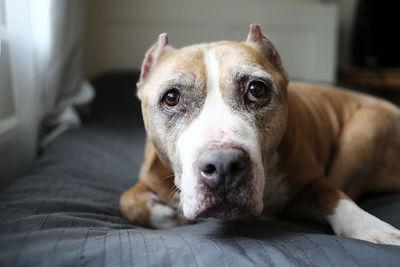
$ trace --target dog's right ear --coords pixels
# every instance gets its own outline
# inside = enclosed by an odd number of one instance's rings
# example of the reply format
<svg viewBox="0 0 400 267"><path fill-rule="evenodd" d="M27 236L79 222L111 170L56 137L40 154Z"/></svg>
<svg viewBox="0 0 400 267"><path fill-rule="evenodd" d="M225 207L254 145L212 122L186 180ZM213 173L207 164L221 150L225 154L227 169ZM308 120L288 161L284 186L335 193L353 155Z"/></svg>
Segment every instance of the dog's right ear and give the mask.
<svg viewBox="0 0 400 267"><path fill-rule="evenodd" d="M156 65L160 55L161 55L167 46L168 44L168 38L167 33L163 33L159 35L157 42L152 45L150 49L146 52L145 57L142 64L140 78L137 84L137 95L139 99L141 99L142 91L142 87L144 83Z"/></svg>
<svg viewBox="0 0 400 267"><path fill-rule="evenodd" d="M281 59L279 54L277 50L269 38L263 35L261 31L261 27L257 24L251 24L250 26L250 30L249 34L247 38L247 42L251 43L257 46L262 49L262 50L268 57L271 63L279 70L286 75L286 73L282 65Z"/></svg>

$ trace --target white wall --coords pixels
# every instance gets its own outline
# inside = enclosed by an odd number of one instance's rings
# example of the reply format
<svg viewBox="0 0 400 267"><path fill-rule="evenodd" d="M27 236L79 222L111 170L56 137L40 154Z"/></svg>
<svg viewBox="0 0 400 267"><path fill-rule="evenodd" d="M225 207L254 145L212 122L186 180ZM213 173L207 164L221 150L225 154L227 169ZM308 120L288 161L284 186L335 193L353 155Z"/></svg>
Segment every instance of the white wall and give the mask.
<svg viewBox="0 0 400 267"><path fill-rule="evenodd" d="M142 1L120 0L109 1L105 0L89 0L87 10L86 47L85 71L88 76L92 76L108 70L139 68L145 52L161 32L168 32L170 43L177 47L198 42L212 41L224 39L241 41L247 37L249 23L260 23L263 27L263 31L273 40L281 54L285 66L292 78L330 82L334 81L336 73L337 13L336 5L321 3L327 1L309 1L225 0L185 0L150 0Z"/></svg>

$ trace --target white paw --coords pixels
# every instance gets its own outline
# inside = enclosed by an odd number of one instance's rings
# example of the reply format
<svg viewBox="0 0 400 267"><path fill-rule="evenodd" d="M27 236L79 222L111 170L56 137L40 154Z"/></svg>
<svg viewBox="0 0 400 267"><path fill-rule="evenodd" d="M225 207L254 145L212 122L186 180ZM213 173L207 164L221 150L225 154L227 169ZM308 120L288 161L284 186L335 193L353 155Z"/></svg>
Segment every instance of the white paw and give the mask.
<svg viewBox="0 0 400 267"><path fill-rule="evenodd" d="M380 220L372 215L368 214L370 218L365 218L361 224L346 233L345 236L349 237L363 240L379 244L385 244L396 245L400 246L400 231L394 227L387 223Z"/></svg>
<svg viewBox="0 0 400 267"><path fill-rule="evenodd" d="M151 198L149 202L150 218L150 225L157 229L165 229L182 225L188 224L188 222L178 210L177 207L172 206L168 204L155 195L151 195Z"/></svg>
<svg viewBox="0 0 400 267"><path fill-rule="evenodd" d="M363 240L379 244L387 244L400 246L400 231L394 227L363 210L350 200L342 199L337 206L334 214L327 217L334 231L338 235Z"/></svg>

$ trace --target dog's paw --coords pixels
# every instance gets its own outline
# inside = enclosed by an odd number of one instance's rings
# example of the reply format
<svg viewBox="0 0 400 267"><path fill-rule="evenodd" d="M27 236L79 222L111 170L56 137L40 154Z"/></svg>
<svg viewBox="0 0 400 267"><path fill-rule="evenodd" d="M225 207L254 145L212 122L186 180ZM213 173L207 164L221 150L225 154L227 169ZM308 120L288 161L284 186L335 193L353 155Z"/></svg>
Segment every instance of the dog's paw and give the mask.
<svg viewBox="0 0 400 267"><path fill-rule="evenodd" d="M360 227L347 232L345 236L358 239L367 241L378 244L382 244L395 245L400 246L400 231L391 225L371 215L371 218L368 218L367 222L363 225L359 225Z"/></svg>
<svg viewBox="0 0 400 267"><path fill-rule="evenodd" d="M338 235L358 239L368 241L374 243L381 244L396 245L400 246L400 230L374 216L358 207L355 203L349 200L341 200L336 209L335 214L329 216L328 219L334 231Z"/></svg>
<svg viewBox="0 0 400 267"><path fill-rule="evenodd" d="M150 212L150 217L149 222L151 227L158 229L165 229L182 225L186 225L190 222L181 214L177 208L171 205L166 203L157 196L152 194L148 203L148 207Z"/></svg>
<svg viewBox="0 0 400 267"><path fill-rule="evenodd" d="M126 191L121 195L120 202L121 211L124 217L133 224L144 227L151 228L163 229L186 224L189 223L178 210L174 204L163 200L152 192L149 189L146 185L140 183Z"/></svg>

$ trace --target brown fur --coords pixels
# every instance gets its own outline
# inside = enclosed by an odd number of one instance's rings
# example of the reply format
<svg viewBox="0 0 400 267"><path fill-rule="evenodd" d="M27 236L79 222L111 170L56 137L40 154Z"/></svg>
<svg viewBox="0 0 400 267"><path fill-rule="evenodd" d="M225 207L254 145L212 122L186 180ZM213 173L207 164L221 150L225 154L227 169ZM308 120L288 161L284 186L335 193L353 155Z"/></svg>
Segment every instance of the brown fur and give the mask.
<svg viewBox="0 0 400 267"><path fill-rule="evenodd" d="M400 156L399 141L395 136L400 136L400 111L394 106L384 101L364 95L336 89L330 86L314 85L303 83L290 83L289 88L289 125L279 149L284 156L280 167L291 179L290 188L291 194L296 195L291 205L299 209L299 198L304 202L304 198L309 200L305 205L306 211L311 206L311 202L318 205L318 209L324 214L332 214L340 198L347 198L346 194L355 200L364 192L375 191L400 190L398 174L400 170L394 159ZM396 157L387 157L388 153Z"/></svg>
<svg viewBox="0 0 400 267"><path fill-rule="evenodd" d="M141 226L150 227L149 222L151 214L148 206L152 192L148 186L144 183L139 182L139 183L129 189L123 193L120 199L120 204L121 210L125 218L133 222L138 225L143 225Z"/></svg>
<svg viewBox="0 0 400 267"><path fill-rule="evenodd" d="M153 145L148 141L146 141L145 154L145 160L142 166L139 174L139 178L141 182L146 184L149 188L164 200L172 203L176 203L179 201L171 193L174 189L174 177L172 172L167 168L163 164L155 152Z"/></svg>

